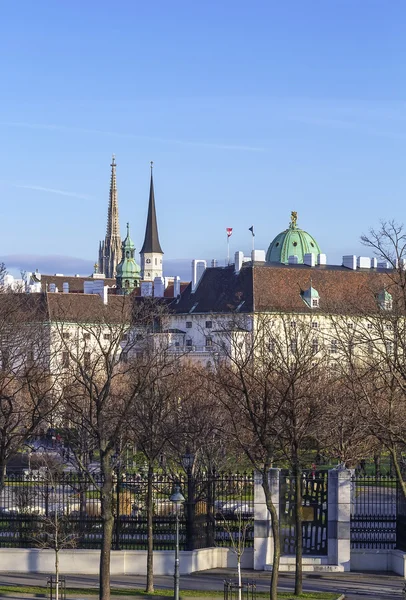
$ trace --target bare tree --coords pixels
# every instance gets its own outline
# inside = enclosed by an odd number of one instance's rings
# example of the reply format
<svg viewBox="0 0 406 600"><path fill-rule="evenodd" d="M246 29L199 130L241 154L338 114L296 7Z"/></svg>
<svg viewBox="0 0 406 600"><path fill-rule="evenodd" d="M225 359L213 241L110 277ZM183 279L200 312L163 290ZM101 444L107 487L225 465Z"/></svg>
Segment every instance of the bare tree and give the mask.
<svg viewBox="0 0 406 600"><path fill-rule="evenodd" d="M113 504L117 469L126 446L131 437L130 418L134 413L134 407L142 404L141 399L147 396L155 379L160 377L160 361L165 349L161 345L155 346L154 335L161 326L166 312L158 302L147 298L138 300L131 297L111 297L107 306L97 297L78 299L56 294L52 297L54 317L55 342L58 346L60 380L63 384L64 410L61 417L69 428L73 430L77 440L84 440L88 450L97 455L100 462L101 478L96 478L90 467L90 462L82 450L83 442L78 442L75 451L75 457L83 473L87 474L100 494L102 526L102 545L100 559L100 598L106 600L110 599L110 559L114 522Z"/></svg>
<svg viewBox="0 0 406 600"><path fill-rule="evenodd" d="M32 435L36 434L41 426L48 420L59 400L59 394L55 378L51 376L50 365L52 358L52 349L50 348L46 305L43 294L27 295L4 291L0 295L0 478L0 490L3 485L8 461Z"/></svg>
<svg viewBox="0 0 406 600"><path fill-rule="evenodd" d="M275 392L271 379L273 357L269 350L269 328L262 326L252 328L252 324L246 319L235 318L233 326L228 325L219 333L217 343L220 357L215 373L208 378L211 383L211 392L220 399L227 411L232 434L248 458L253 467L260 473L267 507L271 516L271 524L274 542L273 565L271 585L271 600L277 600L277 586L280 556L280 536L277 509L272 499L269 478L269 470L280 450L279 436L276 421L281 408L280 399Z"/></svg>

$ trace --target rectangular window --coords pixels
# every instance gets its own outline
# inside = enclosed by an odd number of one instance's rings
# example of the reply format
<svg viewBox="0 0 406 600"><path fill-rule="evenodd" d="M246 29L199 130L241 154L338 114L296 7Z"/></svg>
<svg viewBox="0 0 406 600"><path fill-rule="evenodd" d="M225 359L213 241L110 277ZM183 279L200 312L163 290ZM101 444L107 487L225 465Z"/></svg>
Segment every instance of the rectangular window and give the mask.
<svg viewBox="0 0 406 600"><path fill-rule="evenodd" d="M294 340L292 340L290 345L291 349L291 352L294 353L297 351L297 342Z"/></svg>
<svg viewBox="0 0 406 600"><path fill-rule="evenodd" d="M208 337L207 336L205 343L206 347L211 347L213 344L212 338Z"/></svg>
<svg viewBox="0 0 406 600"><path fill-rule="evenodd" d="M90 338L90 333L84 333L83 335L83 339L85 340L89 340Z"/></svg>
<svg viewBox="0 0 406 600"><path fill-rule="evenodd" d="M315 308L319 307L319 299L317 298L313 298L312 301L312 307Z"/></svg>
<svg viewBox="0 0 406 600"><path fill-rule="evenodd" d="M319 327L319 323L314 321L312 323L312 328L318 329L317 328Z"/></svg>
<svg viewBox="0 0 406 600"><path fill-rule="evenodd" d="M137 334L136 335L136 341L140 341L143 340L143 335L139 333Z"/></svg>
<svg viewBox="0 0 406 600"><path fill-rule="evenodd" d="M85 352L84 355L84 367L89 369L91 360L91 356L90 352Z"/></svg>
<svg viewBox="0 0 406 600"><path fill-rule="evenodd" d="M386 344L386 350L388 354L392 354L393 352L393 343L389 341L387 341Z"/></svg>
<svg viewBox="0 0 406 600"><path fill-rule="evenodd" d="M372 323L368 323L367 325L367 329L372 329L373 328Z"/></svg>
<svg viewBox="0 0 406 600"><path fill-rule="evenodd" d="M69 352L62 352L62 367L64 368L68 368L69 366Z"/></svg>
<svg viewBox="0 0 406 600"><path fill-rule="evenodd" d="M312 352L316 354L319 350L319 343L317 338L314 338L312 342Z"/></svg>
<svg viewBox="0 0 406 600"><path fill-rule="evenodd" d="M179 341L175 341L175 345L174 343L175 347L179 347L180 346L180 342Z"/></svg>
<svg viewBox="0 0 406 600"><path fill-rule="evenodd" d="M193 340L189 339L187 340L186 341L186 346L188 347L192 347L192 341Z"/></svg>
<svg viewBox="0 0 406 600"><path fill-rule="evenodd" d="M121 341L127 341L128 339L128 335L129 334L126 333L122 334L121 339Z"/></svg>
<svg viewBox="0 0 406 600"><path fill-rule="evenodd" d="M337 340L333 340L331 341L330 350L331 354L336 354L338 350L338 345Z"/></svg>
<svg viewBox="0 0 406 600"><path fill-rule="evenodd" d="M268 344L268 348L270 352L274 352L275 350L275 341L272 339L271 339Z"/></svg>
<svg viewBox="0 0 406 600"><path fill-rule="evenodd" d="M111 340L111 334L107 333L106 332L103 336L103 339L107 341L107 340Z"/></svg>
<svg viewBox="0 0 406 600"><path fill-rule="evenodd" d="M206 321L205 326L207 328L212 328L212 321Z"/></svg>
<svg viewBox="0 0 406 600"><path fill-rule="evenodd" d="M291 327L295 328L296 326L296 321L291 321L290 324Z"/></svg>
<svg viewBox="0 0 406 600"><path fill-rule="evenodd" d="M390 330L392 329L392 325L390 324L386 324L385 327L386 330Z"/></svg>
<svg viewBox="0 0 406 600"><path fill-rule="evenodd" d="M186 328L192 328L192 322L190 321L186 321Z"/></svg>
<svg viewBox="0 0 406 600"><path fill-rule="evenodd" d="M66 340L70 338L70 333L68 332L64 332L63 335L63 339Z"/></svg>
<svg viewBox="0 0 406 600"><path fill-rule="evenodd" d="M350 321L347 325L348 328L352 329L354 326L355 325L351 322Z"/></svg>
<svg viewBox="0 0 406 600"><path fill-rule="evenodd" d="M9 367L10 359L10 354L8 349L4 349L1 353L1 361L2 369L4 370L8 368Z"/></svg>

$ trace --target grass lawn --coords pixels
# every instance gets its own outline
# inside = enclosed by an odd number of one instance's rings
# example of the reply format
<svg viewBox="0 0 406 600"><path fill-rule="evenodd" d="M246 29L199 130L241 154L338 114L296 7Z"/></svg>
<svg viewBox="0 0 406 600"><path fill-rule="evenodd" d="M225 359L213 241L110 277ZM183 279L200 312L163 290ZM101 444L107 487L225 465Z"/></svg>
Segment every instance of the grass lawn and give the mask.
<svg viewBox="0 0 406 600"><path fill-rule="evenodd" d="M130 588L111 588L111 597L128 596L140 599L149 599L153 598L159 600L173 597L173 590L158 590L153 594L147 594L142 589ZM314 592L306 592L299 596L289 592L282 592L278 594L278 599L283 600L296 600L300 599L315 600L337 600L338 595L334 593ZM46 597L46 591L44 587L18 586L0 586L0 596L6 596L11 593L26 594L35 597ZM199 599L206 600L210 598L217 599L221 599L224 595L222 591L198 590L180 590L180 600L186 600L190 599L197 600ZM98 595L98 588L67 588L66 591L67 598L71 597L87 595L91 596ZM257 598L269 598L269 592L257 592Z"/></svg>

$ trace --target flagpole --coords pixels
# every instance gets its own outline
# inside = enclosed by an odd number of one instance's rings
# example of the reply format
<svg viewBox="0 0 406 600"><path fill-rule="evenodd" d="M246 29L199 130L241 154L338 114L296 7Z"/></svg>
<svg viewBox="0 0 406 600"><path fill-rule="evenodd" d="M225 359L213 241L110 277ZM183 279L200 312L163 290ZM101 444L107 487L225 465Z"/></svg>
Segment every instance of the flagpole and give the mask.
<svg viewBox="0 0 406 600"><path fill-rule="evenodd" d="M228 267L230 264L230 254L229 239L230 237L227 233L227 261Z"/></svg>
<svg viewBox="0 0 406 600"><path fill-rule="evenodd" d="M252 249L254 252L255 248L255 237L256 236L252 235Z"/></svg>

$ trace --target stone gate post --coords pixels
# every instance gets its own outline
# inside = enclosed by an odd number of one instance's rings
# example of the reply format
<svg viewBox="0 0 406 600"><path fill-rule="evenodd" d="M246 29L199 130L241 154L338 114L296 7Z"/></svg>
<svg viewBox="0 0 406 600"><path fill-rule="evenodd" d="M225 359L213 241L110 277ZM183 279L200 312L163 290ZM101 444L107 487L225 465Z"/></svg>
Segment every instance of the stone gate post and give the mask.
<svg viewBox="0 0 406 600"><path fill-rule="evenodd" d="M254 570L263 570L265 566L272 563L274 550L274 543L271 526L271 516L266 505L265 496L262 485L262 473L255 471L254 478ZM269 470L268 475L272 501L275 506L279 518L279 493L280 469L274 468Z"/></svg>
<svg viewBox="0 0 406 600"><path fill-rule="evenodd" d="M350 571L350 529L352 477L353 471L344 467L340 466L329 471L328 476L328 561L329 565L337 565L342 567L344 571Z"/></svg>

